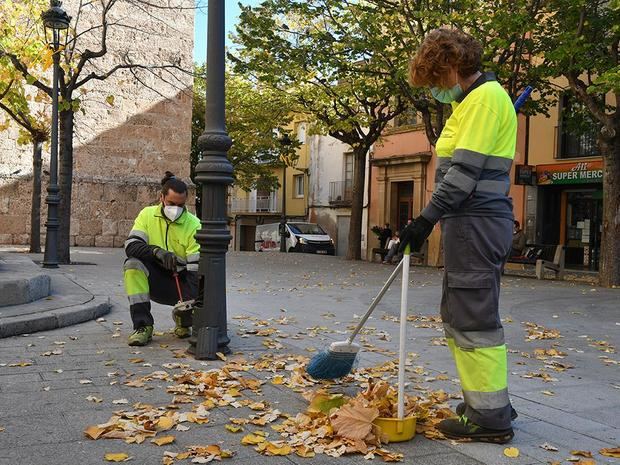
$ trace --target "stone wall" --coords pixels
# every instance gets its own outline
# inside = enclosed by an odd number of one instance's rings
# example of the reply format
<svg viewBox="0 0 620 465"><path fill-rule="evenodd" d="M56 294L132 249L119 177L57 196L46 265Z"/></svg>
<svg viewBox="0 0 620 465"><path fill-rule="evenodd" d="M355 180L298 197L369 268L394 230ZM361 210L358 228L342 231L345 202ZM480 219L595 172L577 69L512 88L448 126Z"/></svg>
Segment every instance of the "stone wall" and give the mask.
<svg viewBox="0 0 620 465"><path fill-rule="evenodd" d="M76 112L75 121L71 237L72 245L119 247L124 241L140 208L157 201L160 180L167 169L189 182L189 158L191 135L192 79L190 75L175 69L164 70L151 68L133 73L121 69L104 81L92 80L73 97L81 97L84 112ZM166 3L185 8L137 8L126 0L119 0L111 12L110 22L121 22L123 27L111 26L107 42L108 54L85 69L82 76L91 72L102 73L129 57L132 62L152 66L174 63L183 69L192 70L194 0L178 0ZM17 145L17 129L12 128L0 134L0 244L29 244L32 179L32 147ZM46 212L45 200L49 166L49 144L44 147L42 211L42 245L44 240ZM78 31L85 30L96 23L100 12L89 6L81 15ZM99 49L99 28L83 36L82 48ZM62 6L76 19L78 0L67 0ZM49 107L42 106L43 111L52 111Z"/></svg>

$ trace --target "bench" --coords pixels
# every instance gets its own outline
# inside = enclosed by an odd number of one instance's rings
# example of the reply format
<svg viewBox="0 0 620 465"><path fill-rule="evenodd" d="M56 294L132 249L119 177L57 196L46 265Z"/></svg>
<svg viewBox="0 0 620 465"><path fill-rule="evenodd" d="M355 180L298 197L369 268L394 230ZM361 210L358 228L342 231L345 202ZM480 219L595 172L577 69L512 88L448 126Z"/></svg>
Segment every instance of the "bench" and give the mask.
<svg viewBox="0 0 620 465"><path fill-rule="evenodd" d="M562 245L548 245L532 244L525 247L525 253L521 256L517 256L509 257L508 263L525 264L535 265L536 269L536 275L538 279L544 279L544 275L545 269L550 269L555 272L557 278L562 279L564 271L565 257L565 247Z"/></svg>

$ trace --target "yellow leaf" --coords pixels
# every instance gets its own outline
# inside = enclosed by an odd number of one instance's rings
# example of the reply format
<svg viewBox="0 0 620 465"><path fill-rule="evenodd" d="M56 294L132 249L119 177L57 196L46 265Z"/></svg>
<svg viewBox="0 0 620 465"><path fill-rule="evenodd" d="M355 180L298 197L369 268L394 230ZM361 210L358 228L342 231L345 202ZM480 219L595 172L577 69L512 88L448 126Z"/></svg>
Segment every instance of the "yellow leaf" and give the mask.
<svg viewBox="0 0 620 465"><path fill-rule="evenodd" d="M292 450L291 446L287 444L279 445L269 442L267 442L264 449L269 455L280 456L285 456L291 454Z"/></svg>
<svg viewBox="0 0 620 465"><path fill-rule="evenodd" d="M592 454L590 451L576 450L572 450L570 453L575 456L580 456L588 458L592 458Z"/></svg>
<svg viewBox="0 0 620 465"><path fill-rule="evenodd" d="M170 444L175 441L175 436L169 435L170 436L165 436L159 437L155 439L152 439L151 442L159 446Z"/></svg>
<svg viewBox="0 0 620 465"><path fill-rule="evenodd" d="M106 461L115 462L123 462L128 460L129 456L125 453L106 453L104 457Z"/></svg>
<svg viewBox="0 0 620 465"><path fill-rule="evenodd" d="M156 424L156 429L159 431L165 431L171 429L175 424L174 420L173 420L169 417L165 416L161 416L158 420Z"/></svg>
<svg viewBox="0 0 620 465"><path fill-rule="evenodd" d="M237 426L229 424L227 424L224 428L233 433L237 433L243 431L243 429L241 426Z"/></svg>
<svg viewBox="0 0 620 465"><path fill-rule="evenodd" d="M316 455L312 448L309 447L304 445L301 445L296 447L295 452L297 455L303 458L311 458L315 456Z"/></svg>
<svg viewBox="0 0 620 465"><path fill-rule="evenodd" d="M308 408L308 412L322 412L328 414L331 409L340 407L346 403L348 399L341 394L330 395L323 393L318 393L312 400Z"/></svg>
<svg viewBox="0 0 620 465"><path fill-rule="evenodd" d="M85 431L84 429L84 434L88 437L94 440L98 439L101 435L101 434L105 432L106 428L101 428L95 425L94 425L87 427Z"/></svg>
<svg viewBox="0 0 620 465"><path fill-rule="evenodd" d="M279 385L283 384L285 379L284 377L280 375L277 375L273 377L272 382L275 385Z"/></svg>
<svg viewBox="0 0 620 465"><path fill-rule="evenodd" d="M370 432L372 428L372 423L379 415L379 409L372 407L365 407L360 403L352 402L341 407L335 412L330 417L331 424L338 435L350 439L364 439Z"/></svg>
<svg viewBox="0 0 620 465"><path fill-rule="evenodd" d="M503 452L505 456L512 458L520 457L519 456L519 449L514 447L507 447L509 448L505 448Z"/></svg>
<svg viewBox="0 0 620 465"><path fill-rule="evenodd" d="M219 352L217 352L216 355L220 360L225 361L227 360L227 358L223 353Z"/></svg>
<svg viewBox="0 0 620 465"><path fill-rule="evenodd" d="M599 451L600 454L604 456L616 458L620 458L620 447L615 447L617 448L604 448Z"/></svg>
<svg viewBox="0 0 620 465"><path fill-rule="evenodd" d="M114 105L115 97L112 95L108 95L105 100L111 106L113 106Z"/></svg>
<svg viewBox="0 0 620 465"><path fill-rule="evenodd" d="M250 433L243 437L241 441L241 444L246 445L254 445L259 444L266 441L265 437L254 433Z"/></svg>

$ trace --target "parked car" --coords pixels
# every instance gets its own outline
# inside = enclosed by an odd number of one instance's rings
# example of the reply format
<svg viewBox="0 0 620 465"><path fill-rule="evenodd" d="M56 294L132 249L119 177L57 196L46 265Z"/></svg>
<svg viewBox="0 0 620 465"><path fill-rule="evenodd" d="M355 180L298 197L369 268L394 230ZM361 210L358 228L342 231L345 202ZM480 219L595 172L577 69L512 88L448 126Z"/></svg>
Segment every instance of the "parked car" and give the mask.
<svg viewBox="0 0 620 465"><path fill-rule="evenodd" d="M286 248L288 252L312 253L317 254L335 255L335 251L334 242L324 230L317 224L313 223L295 222L285 224ZM255 250L260 252L273 251L279 251L281 234L279 230L280 224L275 223L256 226L255 246Z"/></svg>

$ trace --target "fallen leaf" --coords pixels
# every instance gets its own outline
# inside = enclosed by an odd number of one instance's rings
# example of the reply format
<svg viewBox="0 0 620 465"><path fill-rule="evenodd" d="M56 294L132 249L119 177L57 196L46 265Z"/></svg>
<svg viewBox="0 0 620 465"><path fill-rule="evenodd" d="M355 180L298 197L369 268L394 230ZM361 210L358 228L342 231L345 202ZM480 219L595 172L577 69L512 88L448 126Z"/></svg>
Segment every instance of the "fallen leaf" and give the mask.
<svg viewBox="0 0 620 465"><path fill-rule="evenodd" d="M358 403L352 402L341 407L335 412L330 417L331 424L334 428L335 432L341 436L351 439L364 439L370 432L372 428L372 423L379 415L379 410L374 407L365 407Z"/></svg>
<svg viewBox="0 0 620 465"><path fill-rule="evenodd" d="M604 456L616 458L620 458L620 447L615 447L617 448L604 448L600 450L599 451L600 454Z"/></svg>
<svg viewBox="0 0 620 465"><path fill-rule="evenodd" d="M98 439L106 430L105 428L101 428L95 425L94 425L87 427L85 431L84 429L84 434L88 437L94 440Z"/></svg>
<svg viewBox="0 0 620 465"><path fill-rule="evenodd" d="M308 408L308 411L313 412L322 412L328 414L332 408L338 408L345 404L349 400L342 395L343 394L328 395L324 393L319 393L313 397Z"/></svg>
<svg viewBox="0 0 620 465"><path fill-rule="evenodd" d="M265 437L261 435L253 433L250 433L243 437L241 441L241 444L246 445L254 445L259 444L266 441Z"/></svg>
<svg viewBox="0 0 620 465"><path fill-rule="evenodd" d="M7 366L9 367L25 367L30 366L33 364L30 362L19 362L15 363L12 363Z"/></svg>
<svg viewBox="0 0 620 465"><path fill-rule="evenodd" d="M237 433L243 431L243 428L240 426L233 425L229 424L225 424L225 429L233 433Z"/></svg>
<svg viewBox="0 0 620 465"><path fill-rule="evenodd" d="M88 379L81 379L83 380L79 380L79 383L84 385L87 384L92 384L92 380Z"/></svg>
<svg viewBox="0 0 620 465"><path fill-rule="evenodd" d="M593 457L591 452L590 451L576 450L572 450L570 453L575 456L580 456L588 458L592 458Z"/></svg>
<svg viewBox="0 0 620 465"><path fill-rule="evenodd" d="M96 397L92 395L90 395L85 398L89 401L91 401L97 403L101 403L103 399Z"/></svg>
<svg viewBox="0 0 620 465"><path fill-rule="evenodd" d="M178 424L175 429L178 431L187 431L191 428L190 427L180 424Z"/></svg>
<svg viewBox="0 0 620 465"><path fill-rule="evenodd" d="M175 436L170 435L168 436L164 436L156 438L151 440L151 442L159 446L161 446L173 443L176 439Z"/></svg>
<svg viewBox="0 0 620 465"><path fill-rule="evenodd" d="M503 452L505 456L512 458L520 457L519 456L519 449L514 447L507 447L509 448L505 448Z"/></svg>
<svg viewBox="0 0 620 465"><path fill-rule="evenodd" d="M552 451L554 452L558 451L558 448L546 442L538 446L548 451Z"/></svg>
<svg viewBox="0 0 620 465"><path fill-rule="evenodd" d="M122 399L113 400L112 403L118 405L124 404L128 404L128 400L124 398Z"/></svg>
<svg viewBox="0 0 620 465"><path fill-rule="evenodd" d="M175 424L174 420L172 418L165 416L161 416L158 420L156 424L156 429L159 431L163 431L171 429Z"/></svg>
<svg viewBox="0 0 620 465"><path fill-rule="evenodd" d="M127 461L131 458L125 453L106 453L104 457L106 461L115 462L122 462Z"/></svg>
<svg viewBox="0 0 620 465"><path fill-rule="evenodd" d="M542 392L542 393L548 396L555 396L555 393L553 391L545 390L543 391Z"/></svg>

